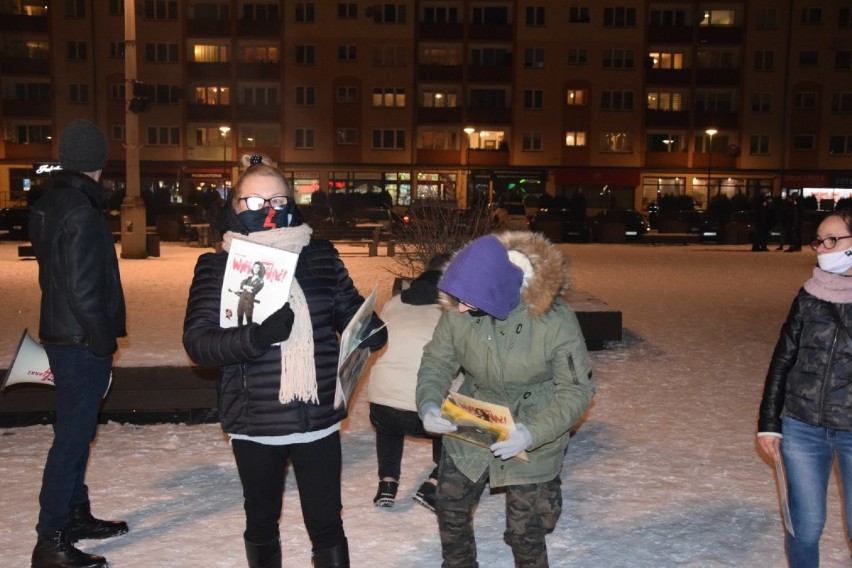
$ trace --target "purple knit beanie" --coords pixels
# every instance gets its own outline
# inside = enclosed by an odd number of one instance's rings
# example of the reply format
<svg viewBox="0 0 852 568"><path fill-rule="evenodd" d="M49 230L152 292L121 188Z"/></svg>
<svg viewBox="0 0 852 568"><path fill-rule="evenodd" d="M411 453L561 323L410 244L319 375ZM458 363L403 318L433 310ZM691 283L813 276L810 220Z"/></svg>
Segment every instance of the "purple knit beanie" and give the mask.
<svg viewBox="0 0 852 568"><path fill-rule="evenodd" d="M472 241L456 255L446 269L438 287L442 291L464 302L480 309L497 319L505 320L509 313L520 303L520 291L523 280L523 271L509 260L508 251L496 237L485 236Z"/></svg>

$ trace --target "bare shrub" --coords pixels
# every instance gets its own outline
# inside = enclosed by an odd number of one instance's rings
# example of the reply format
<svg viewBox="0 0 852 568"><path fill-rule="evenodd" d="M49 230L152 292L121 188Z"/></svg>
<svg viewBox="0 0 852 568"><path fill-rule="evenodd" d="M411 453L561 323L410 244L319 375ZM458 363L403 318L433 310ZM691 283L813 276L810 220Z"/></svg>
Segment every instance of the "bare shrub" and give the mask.
<svg viewBox="0 0 852 568"><path fill-rule="evenodd" d="M396 276L403 278L415 277L423 271L433 257L444 252L455 252L477 237L490 233L495 229L493 221L485 204L466 209L459 209L454 202L450 203L434 199L426 199L413 202L409 212L411 218L401 235L397 237L395 265L390 271Z"/></svg>

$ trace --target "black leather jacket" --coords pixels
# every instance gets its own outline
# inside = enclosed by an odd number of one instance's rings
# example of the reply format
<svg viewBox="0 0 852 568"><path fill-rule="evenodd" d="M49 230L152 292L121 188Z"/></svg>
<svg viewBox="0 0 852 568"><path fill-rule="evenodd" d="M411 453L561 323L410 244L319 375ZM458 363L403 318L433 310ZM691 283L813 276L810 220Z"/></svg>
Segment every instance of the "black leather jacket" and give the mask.
<svg viewBox="0 0 852 568"><path fill-rule="evenodd" d="M91 177L75 172L61 172L54 176L52 187L36 202L31 211L29 221L29 234L39 266L39 283L42 291L39 336L43 343L88 346L96 356L106 357L117 350L116 338L126 336L125 306L113 236L109 228L107 200L101 188Z"/></svg>
<svg viewBox="0 0 852 568"><path fill-rule="evenodd" d="M306 297L313 331L314 351L319 404L295 401L282 405L279 401L281 358L279 347L259 348L252 339L252 329L256 323L241 327L221 328L219 322L221 292L226 268L227 253L208 253L199 257L190 290L184 326L183 342L188 355L199 365L219 367L218 398L219 417L225 432L255 436L277 436L321 430L336 424L346 416L346 407L333 408L339 348L338 334L342 332L363 301L333 246L326 240L312 240L300 253L295 276ZM379 348L387 341L387 330L382 330L371 337L368 343L372 351ZM381 321L374 313L370 328L380 327Z"/></svg>
<svg viewBox="0 0 852 568"><path fill-rule="evenodd" d="M758 431L781 433L781 417L786 415L812 425L844 431L852 431L852 340L846 334L852 334L852 304L836 304L847 332L840 329L832 316L829 303L816 297L802 289L795 298L775 348L766 379L759 415Z"/></svg>

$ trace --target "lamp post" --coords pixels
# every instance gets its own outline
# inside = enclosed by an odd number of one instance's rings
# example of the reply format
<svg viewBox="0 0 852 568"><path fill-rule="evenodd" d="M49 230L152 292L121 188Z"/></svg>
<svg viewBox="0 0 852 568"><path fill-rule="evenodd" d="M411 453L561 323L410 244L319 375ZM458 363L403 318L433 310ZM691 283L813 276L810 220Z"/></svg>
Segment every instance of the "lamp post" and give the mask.
<svg viewBox="0 0 852 568"><path fill-rule="evenodd" d="M227 141L226 134L232 129L228 126L220 126L219 129L222 135L223 145L223 181L222 183L224 189L225 183L227 176Z"/></svg>
<svg viewBox="0 0 852 568"><path fill-rule="evenodd" d="M708 151L708 164L707 187L707 203L709 206L712 169L712 143L713 137L717 132L717 130L713 128L709 128L704 132L708 135L709 139L707 151Z"/></svg>
<svg viewBox="0 0 852 568"><path fill-rule="evenodd" d="M471 177L470 157L471 141L471 135L477 131L472 127L468 126L463 129L467 136L466 161L466 165L467 171L466 176L467 184L467 192L466 201L470 201L472 190L471 192L472 186L470 177Z"/></svg>

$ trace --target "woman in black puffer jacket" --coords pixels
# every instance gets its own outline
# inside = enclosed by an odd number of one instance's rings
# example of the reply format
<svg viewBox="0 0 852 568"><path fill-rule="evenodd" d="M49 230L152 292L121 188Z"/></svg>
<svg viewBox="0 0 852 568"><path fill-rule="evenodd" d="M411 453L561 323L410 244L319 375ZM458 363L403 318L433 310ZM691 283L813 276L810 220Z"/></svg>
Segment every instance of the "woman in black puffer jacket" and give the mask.
<svg viewBox="0 0 852 568"><path fill-rule="evenodd" d="M838 211L828 215L818 227L817 236L811 245L818 254L818 266L795 299L776 345L766 380L759 416L758 445L774 461L782 459L787 472L791 524L786 535L786 549L790 568L819 566L819 542L826 518L826 498L829 478L836 456L842 480L847 537L852 542L852 399L852 257L852 211Z"/></svg>
<svg viewBox="0 0 852 568"><path fill-rule="evenodd" d="M342 523L340 486L341 466L340 422L346 415L345 405L334 409L339 343L338 337L363 302L337 252L328 241L310 239L311 229L301 222L289 183L278 169L260 162L260 156L251 156L251 164L234 187L234 197L226 211L223 224L225 251L236 238L300 253L289 302L260 323L228 328L220 327L220 301L228 252L203 254L198 260L188 300L183 339L188 354L197 364L220 367L218 394L220 421L231 442L243 487L246 515L245 544L249 567L281 567L281 553L278 527L287 460L292 462L300 495L305 526L312 542L312 559L315 567L349 567L348 547ZM384 345L387 335L383 329L369 339L372 351ZM370 328L383 325L374 313ZM281 372L284 367L298 371Z"/></svg>

